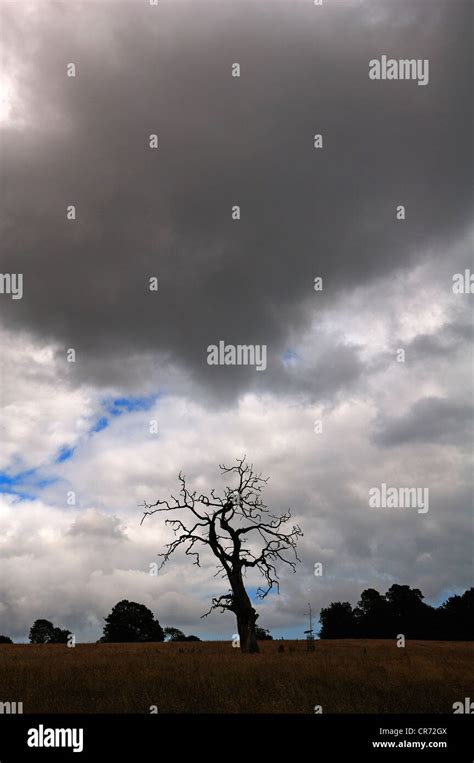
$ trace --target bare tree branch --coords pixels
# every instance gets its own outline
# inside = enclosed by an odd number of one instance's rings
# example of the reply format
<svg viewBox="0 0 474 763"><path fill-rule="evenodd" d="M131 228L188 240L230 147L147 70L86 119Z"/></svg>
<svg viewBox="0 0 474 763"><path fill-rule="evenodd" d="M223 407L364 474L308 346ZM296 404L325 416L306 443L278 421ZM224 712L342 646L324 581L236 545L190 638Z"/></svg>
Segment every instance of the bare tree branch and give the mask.
<svg viewBox="0 0 474 763"><path fill-rule="evenodd" d="M219 563L215 576L226 577L230 584L230 592L212 599L211 607L204 617L214 610L231 611L236 614L243 651L258 651L255 636L255 623L258 616L252 605L243 581L247 569L255 569L265 579L265 586L257 588L257 597L263 600L274 587L279 592L279 579L277 565L285 564L294 572L299 561L297 553L297 541L303 534L299 526L295 524L289 529L284 527L291 519L291 509L274 516L263 502L261 494L269 479L255 473L244 457L232 466L219 465L223 474L237 478L237 487L226 487L222 496L216 494L215 489L211 489L210 496L187 490L185 476L180 472L178 479L180 486L179 499L171 495L171 502L159 499L153 504L143 503L144 512L141 522L155 513L176 511L193 516L196 521L188 527L182 518L165 519L165 524L171 527L176 537L166 547L160 569L182 545L186 554L195 558L194 564L200 567L200 554L203 548L196 549L197 543L210 548Z"/></svg>

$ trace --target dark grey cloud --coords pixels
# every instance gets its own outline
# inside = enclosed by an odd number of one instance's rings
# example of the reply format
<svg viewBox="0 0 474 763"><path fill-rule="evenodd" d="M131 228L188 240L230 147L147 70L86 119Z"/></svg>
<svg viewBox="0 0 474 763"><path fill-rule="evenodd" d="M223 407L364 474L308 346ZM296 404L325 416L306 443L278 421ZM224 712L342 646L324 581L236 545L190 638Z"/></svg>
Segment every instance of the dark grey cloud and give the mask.
<svg viewBox="0 0 474 763"><path fill-rule="evenodd" d="M448 358L459 351L464 351L471 346L474 337L472 321L468 321L469 315L464 320L460 320L449 322L445 325L437 332L433 334L419 334L408 344L407 351L413 360L419 362L425 362L429 360Z"/></svg>
<svg viewBox="0 0 474 763"><path fill-rule="evenodd" d="M45 2L37 12L2 3L3 31L7 67L21 86L23 127L7 125L2 134L3 216L4 244L0 271L24 272L24 300L1 300L2 320L79 351L75 373L104 385L124 378L138 382L145 368L150 383L162 382L167 365L224 395L257 384L280 384L280 357L293 333L306 326L337 292L382 276L414 262L431 246L438 251L459 237L467 224L470 192L469 6L468 2L329 3L321 8L302 2L206 2L161 2L157 8L135 2L117 4ZM261 380L253 369L208 367L205 347L222 339L231 343L268 344L271 364ZM368 79L368 60L386 53L395 57L430 58L430 82L426 88L411 82L373 82ZM76 204L78 219L73 223L65 220L65 205ZM313 276L324 276L324 292L314 295ZM149 276L159 277L158 295L146 290ZM395 206L406 204L407 220L395 221ZM159 134L159 151L148 149L148 134ZM313 150L313 134L324 134L324 150ZM231 206L241 205L242 221L231 221ZM77 78L65 77L66 63L76 63ZM241 79L230 77L233 62L242 64ZM347 376L347 348L336 363Z"/></svg>
<svg viewBox="0 0 474 763"><path fill-rule="evenodd" d="M363 384L369 369L360 357L360 347L335 340L316 334L314 340L316 345L311 362L296 360L295 364L283 364L280 358L274 358L274 365L270 380L272 391L280 396L297 397L327 402L355 388L359 383ZM259 387L267 386L264 379ZM257 379L256 387L261 380Z"/></svg>
<svg viewBox="0 0 474 763"><path fill-rule="evenodd" d="M427 443L460 444L467 443L472 449L473 417L474 409L471 405L451 400L435 397L426 397L415 402L406 414L398 417L380 417L376 425L377 430L373 438L375 443L384 447L400 446L409 443Z"/></svg>

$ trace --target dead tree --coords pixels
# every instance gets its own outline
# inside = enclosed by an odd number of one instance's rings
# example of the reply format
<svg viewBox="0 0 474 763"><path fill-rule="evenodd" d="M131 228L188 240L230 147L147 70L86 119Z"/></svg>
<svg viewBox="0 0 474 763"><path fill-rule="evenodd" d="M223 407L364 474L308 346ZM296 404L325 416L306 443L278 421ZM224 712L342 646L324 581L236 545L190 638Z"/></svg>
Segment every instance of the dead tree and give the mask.
<svg viewBox="0 0 474 763"><path fill-rule="evenodd" d="M278 515L271 514L262 500L261 492L268 479L254 473L252 465L248 465L244 457L231 467L219 466L222 472L236 477L237 487L225 487L223 496L219 497L213 488L209 496L188 491L184 475L179 474L180 490L178 499L171 495L171 501L158 500L153 504L142 504L146 510L142 519L158 512L179 512L188 516L189 520L186 525L181 518L166 519L165 524L171 526L176 537L166 547L160 569L168 561L175 550L183 545L186 555L195 557L194 564L200 566L200 554L203 547L209 547L218 561L217 576L227 579L230 586L229 592L212 600L211 608L201 617L205 617L215 609L233 612L236 616L241 650L248 653L259 651L255 630L258 614L253 607L244 582L248 570L254 569L261 573L266 585L257 589L257 597L263 600L274 587L279 592L277 565L281 562L290 566L294 573L298 560L296 546L298 537L303 534L297 524L285 530L284 526L291 518L291 510Z"/></svg>

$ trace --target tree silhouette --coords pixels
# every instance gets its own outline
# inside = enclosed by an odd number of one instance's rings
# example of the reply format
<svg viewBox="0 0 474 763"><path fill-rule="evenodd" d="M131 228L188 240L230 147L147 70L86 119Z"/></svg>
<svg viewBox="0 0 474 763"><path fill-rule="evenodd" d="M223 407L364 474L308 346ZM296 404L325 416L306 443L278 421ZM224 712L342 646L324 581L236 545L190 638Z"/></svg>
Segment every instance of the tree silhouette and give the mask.
<svg viewBox="0 0 474 763"><path fill-rule="evenodd" d="M53 635L54 628L53 623L45 619L37 619L34 623L30 630L29 637L30 642L37 644L50 643Z"/></svg>
<svg viewBox="0 0 474 763"><path fill-rule="evenodd" d="M185 635L180 629L173 627L165 627L164 632L166 640L170 642L201 641L201 639L194 635Z"/></svg>
<svg viewBox="0 0 474 763"><path fill-rule="evenodd" d="M353 638L356 633L356 620L350 602L332 602L329 607L321 609L320 618L321 625L320 638L324 639L339 638Z"/></svg>
<svg viewBox="0 0 474 763"><path fill-rule="evenodd" d="M13 642L11 638L3 635L0 635L0 644L13 644Z"/></svg>
<svg viewBox="0 0 474 763"><path fill-rule="evenodd" d="M474 588L470 588L461 595L455 595L451 597L438 609L439 617L439 631L442 638L465 640L474 640Z"/></svg>
<svg viewBox="0 0 474 763"><path fill-rule="evenodd" d="M423 593L418 589L405 585L393 584L383 596L374 589L367 589L363 591L357 607L353 609L348 602L334 602L328 607L322 609L320 615L321 627L320 638L395 638L399 633L411 639L423 639L474 640L474 587L459 595L454 595L436 609L423 601Z"/></svg>
<svg viewBox="0 0 474 763"><path fill-rule="evenodd" d="M50 643L54 643L59 644L59 643L64 644L68 643L68 639L73 634L67 629L62 629L58 627L54 627L52 637Z"/></svg>
<svg viewBox="0 0 474 763"><path fill-rule="evenodd" d="M229 592L212 600L212 605L204 617L215 609L233 612L236 616L241 650L246 653L259 651L255 629L258 616L247 593L244 581L247 571L256 569L263 577L266 585L257 589L257 597L263 599L274 587L279 590L277 563L285 563L295 570L298 559L296 548L297 538L303 534L297 525L284 531L283 526L292 518L290 510L277 516L270 513L262 500L261 493L268 479L254 473L252 466L247 464L244 457L231 467L220 465L222 473L236 478L236 487L225 487L222 498L212 489L209 496L187 490L185 477L180 473L178 478L180 483L179 499L171 496L172 504L165 500L158 500L153 504L143 503L145 510L142 521L149 515L159 512L171 512L176 511L189 516L188 527L180 518L167 519L165 523L172 528L176 538L166 546L161 567L168 561L176 549L183 545L186 555L194 556L194 564L200 567L200 554L204 548L210 548L218 561L217 574L228 580L230 587Z"/></svg>
<svg viewBox="0 0 474 763"><path fill-rule="evenodd" d="M67 643L68 639L71 634L69 630L59 628L54 626L53 623L45 619L37 619L30 630L29 637L30 643L41 644Z"/></svg>
<svg viewBox="0 0 474 763"><path fill-rule="evenodd" d="M164 627L164 634L167 640L176 642L181 641L186 641L186 635L180 629L173 627Z"/></svg>
<svg viewBox="0 0 474 763"><path fill-rule="evenodd" d="M153 613L145 605L123 599L113 607L111 612L105 619L106 624L104 628L103 637L99 640L103 643L160 642L164 641L164 633L159 623L154 617Z"/></svg>
<svg viewBox="0 0 474 763"><path fill-rule="evenodd" d="M419 589L404 585L394 584L388 590L385 595L390 611L390 621L392 632L402 633L409 638L431 638L435 637L434 626L435 610L423 602L423 594Z"/></svg>
<svg viewBox="0 0 474 763"><path fill-rule="evenodd" d="M259 626L256 626L256 637L258 641L260 641L273 640L273 636L270 634L269 630Z"/></svg>
<svg viewBox="0 0 474 763"><path fill-rule="evenodd" d="M391 612L390 607L385 597L374 589L366 589L362 593L357 606L354 610L357 634L358 638L388 638L392 636Z"/></svg>

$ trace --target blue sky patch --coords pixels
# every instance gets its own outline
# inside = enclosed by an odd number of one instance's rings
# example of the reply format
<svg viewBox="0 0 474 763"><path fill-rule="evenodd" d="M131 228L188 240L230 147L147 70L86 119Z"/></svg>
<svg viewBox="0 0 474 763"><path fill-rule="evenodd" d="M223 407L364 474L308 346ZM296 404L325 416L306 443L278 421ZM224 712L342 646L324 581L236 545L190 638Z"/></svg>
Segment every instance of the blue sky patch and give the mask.
<svg viewBox="0 0 474 763"><path fill-rule="evenodd" d="M25 470L14 475L7 474L6 472L0 472L0 493L14 495L21 500L33 500L38 496L33 492L25 492L28 491L41 489L56 481L54 478L40 478L36 477L36 469Z"/></svg>
<svg viewBox="0 0 474 763"><path fill-rule="evenodd" d="M73 455L76 448L65 445L60 448L60 449L55 459L55 463L61 463L72 458Z"/></svg>
<svg viewBox="0 0 474 763"><path fill-rule="evenodd" d="M103 416L102 417L98 419L98 420L90 430L90 434L99 432L103 430L108 427L109 423L109 421L107 417Z"/></svg>
<svg viewBox="0 0 474 763"><path fill-rule="evenodd" d="M148 396L132 396L113 399L104 400L102 404L109 415L114 416L119 416L125 413L140 412L146 411L152 408L152 407L161 394L156 393Z"/></svg>
<svg viewBox="0 0 474 763"><path fill-rule="evenodd" d="M300 359L298 353L292 348L288 348L281 357L282 362L286 366L292 365L296 365Z"/></svg>

